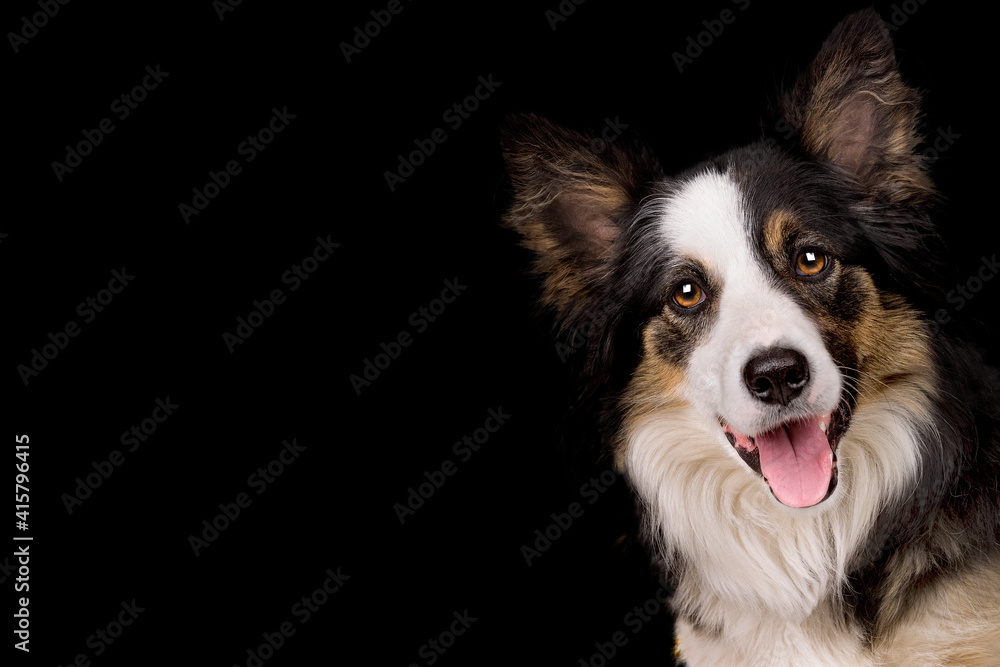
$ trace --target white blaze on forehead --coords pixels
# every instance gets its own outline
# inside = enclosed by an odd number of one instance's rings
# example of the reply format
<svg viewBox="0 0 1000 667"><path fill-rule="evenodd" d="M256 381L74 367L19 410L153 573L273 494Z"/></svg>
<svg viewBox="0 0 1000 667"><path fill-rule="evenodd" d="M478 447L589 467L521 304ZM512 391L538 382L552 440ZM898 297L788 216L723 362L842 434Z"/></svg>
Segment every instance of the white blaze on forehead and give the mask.
<svg viewBox="0 0 1000 667"><path fill-rule="evenodd" d="M664 216L661 230L673 253L697 261L709 272L724 280L728 279L730 271L742 267L753 270L749 235L743 198L736 184L726 175L708 172L694 178L683 185L680 190L670 197L663 210Z"/></svg>
<svg viewBox="0 0 1000 667"><path fill-rule="evenodd" d="M823 342L813 318L782 289L774 270L755 254L748 211L740 188L729 176L707 171L687 181L677 191L660 203L661 216L660 233L670 253L679 259L696 262L713 282L707 298L715 301L715 315L707 335L696 341L686 372L688 397L744 433L753 434L772 426L761 403L750 395L743 382L742 369L751 356L769 347L789 347L806 356L810 371L810 386L804 397L804 408L815 414L825 414L836 408L841 386L840 375Z"/></svg>

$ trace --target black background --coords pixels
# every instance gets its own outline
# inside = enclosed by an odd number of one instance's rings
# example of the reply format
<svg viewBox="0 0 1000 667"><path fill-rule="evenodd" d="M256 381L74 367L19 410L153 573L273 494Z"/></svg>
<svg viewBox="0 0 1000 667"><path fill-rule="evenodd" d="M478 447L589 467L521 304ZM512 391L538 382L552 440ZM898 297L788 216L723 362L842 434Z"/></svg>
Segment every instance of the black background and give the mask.
<svg viewBox="0 0 1000 667"><path fill-rule="evenodd" d="M557 1L512 7L409 3L348 63L339 47L387 3L328 5L245 1L220 19L212 3L68 3L16 52L6 43L7 183L0 244L8 373L3 413L12 464L12 434L30 435L30 530L30 549L31 654L16 663L69 664L82 652L96 664L239 664L286 620L297 630L265 664L432 664L425 646L466 610L476 621L434 664L603 664L592 655L619 630L629 639L608 665L669 664L672 641L664 612L637 632L624 616L654 596L657 585L641 561L617 549L626 497L620 483L591 506L580 492L588 476L554 445L572 380L533 304L538 288L526 275L529 257L497 223L507 196L498 146L498 122L509 111L534 111L581 130L616 118L655 149L668 173L757 137L763 112L776 89L809 61L835 23L860 3L697 3L653 11L645 4L589 0L553 28L545 14ZM933 167L947 205L940 211L956 280L966 281L997 248L992 104L994 17L953 3L916 1L894 36L905 78L925 91L928 134L947 127L958 137ZM1000 289L990 281L960 311L943 302L953 320L948 329L987 344ZM234 158L244 169L187 225L177 208ZM222 337L276 288L287 300L231 354ZM574 501L585 513L528 567L520 550ZM392 192L383 174L440 126L448 138ZM107 116L116 127L60 183L51 166ZM670 57L728 7L737 17L680 73ZM188 541L243 491L253 502L197 557ZM16 371L72 319L82 329L27 385ZM449 458L458 470L402 525L394 509ZM254 161L247 164L236 147L270 121L273 107L296 115ZM70 515L63 499L115 449L125 461ZM341 246L296 291L280 279L326 236ZM404 330L413 340L359 395L349 380ZM490 407L512 416L467 462L455 457L452 444L484 425ZM247 481L292 439L307 449L258 496ZM136 278L89 324L75 310L123 268ZM167 397L180 407L133 453L119 439ZM109 108L157 65L169 74L124 121ZM89 639L133 599L145 610L100 656ZM350 577L305 624L291 608L322 585L327 568ZM409 318L455 280L468 287L420 334ZM480 75L501 83L458 129L441 116L475 91ZM18 31L39 5L20 1L5 6L4 32ZM14 574L0 573L8 610L14 608ZM906 16L902 3L876 3L884 18Z"/></svg>

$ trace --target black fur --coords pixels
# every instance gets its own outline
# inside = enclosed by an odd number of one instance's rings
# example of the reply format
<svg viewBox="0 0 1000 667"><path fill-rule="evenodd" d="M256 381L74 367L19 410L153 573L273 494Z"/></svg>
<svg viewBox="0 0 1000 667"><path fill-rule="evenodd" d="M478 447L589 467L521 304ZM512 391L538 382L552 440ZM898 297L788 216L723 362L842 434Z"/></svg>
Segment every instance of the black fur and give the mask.
<svg viewBox="0 0 1000 667"><path fill-rule="evenodd" d="M607 446L613 444L625 424L623 397L641 359L643 333L656 318L655 353L670 365L681 366L716 315L714 299L687 313L671 305L671 293L680 280L695 280L710 296L720 289L699 266L671 257L671 248L649 242L657 214L642 204L651 196L667 196L688 177L706 172L733 174L748 198L749 231L760 263L771 268L773 284L817 317L828 352L842 371L847 388L843 406L847 416L858 405L863 319L872 299L924 332L934 332L930 308L941 300L940 241L930 221L936 196L913 149L918 144L916 94L899 81L890 40L876 13L869 11L853 15L836 30L809 71L783 100L781 113L796 133L791 139L766 138L707 161L672 179L661 176L644 148L637 153L635 168L622 167L627 151L616 148L613 157L598 157L574 173L609 171L639 178L619 185L630 200L609 219L617 235L606 247L580 238L580 226L564 221L549 226L569 252L588 253L584 288L559 309L566 329L589 328L574 415ZM895 628L901 616L933 582L977 563L1000 563L1000 378L968 344L937 334L930 345L938 386L923 388L933 398L934 426L920 432L920 477L909 492L882 509L867 539L850 564L850 575L840 597L843 623L862 628L869 646ZM505 153L522 198L554 187L542 165L528 185L531 158L517 151L545 144L550 128L540 128L538 119L513 118L505 130ZM803 247L823 249L833 267L816 280L795 276L791 261ZM764 225L770 214L788 210L797 224L777 252L765 244ZM842 107L850 117L871 112L861 125L869 144L860 152L847 136L855 127L836 115ZM726 629L707 625L697 609L676 609L699 633L718 637ZM530 236L552 211L535 218L511 216L507 223ZM834 119L813 128L801 105L827 106ZM669 567L654 553L666 581L676 584L687 564L680 555ZM833 80L834 97L817 101L811 87L824 78ZM878 380L884 384L927 381L901 371ZM882 109L855 92L876 90L892 103ZM563 144L587 140L561 131L554 140ZM857 49L857 63L842 55L848 47ZM553 165L559 159L544 155L537 164Z"/></svg>

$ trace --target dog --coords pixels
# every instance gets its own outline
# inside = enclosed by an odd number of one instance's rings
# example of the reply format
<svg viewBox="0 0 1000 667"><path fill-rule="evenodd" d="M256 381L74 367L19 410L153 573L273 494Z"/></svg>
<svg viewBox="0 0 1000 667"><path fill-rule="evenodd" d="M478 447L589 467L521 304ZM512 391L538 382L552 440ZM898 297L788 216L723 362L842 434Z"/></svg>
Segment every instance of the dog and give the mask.
<svg viewBox="0 0 1000 667"><path fill-rule="evenodd" d="M677 176L665 176L649 148L620 141L604 144L529 113L506 118L500 140L512 198L502 220L531 252L541 284L541 305L551 310L562 331L588 329L580 385L607 454L627 480L637 508L639 538L672 593L677 659L691 666L1000 665L1000 381L970 346L940 333L929 316L938 238L930 219L937 196L920 150L920 95L901 79L890 35L873 9L845 17L776 106L778 121L792 130L790 139L769 137L706 161Z"/></svg>

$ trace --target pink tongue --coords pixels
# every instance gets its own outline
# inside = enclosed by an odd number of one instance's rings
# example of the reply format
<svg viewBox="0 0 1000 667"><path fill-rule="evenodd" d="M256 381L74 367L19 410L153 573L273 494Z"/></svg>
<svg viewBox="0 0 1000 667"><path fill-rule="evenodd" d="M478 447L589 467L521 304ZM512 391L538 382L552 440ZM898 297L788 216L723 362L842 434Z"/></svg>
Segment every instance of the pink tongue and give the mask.
<svg viewBox="0 0 1000 667"><path fill-rule="evenodd" d="M825 433L820 430L816 418L789 424L758 435L756 441L760 457L761 471L778 500L791 507L808 507L821 501L825 496L830 485L832 469L832 451Z"/></svg>

